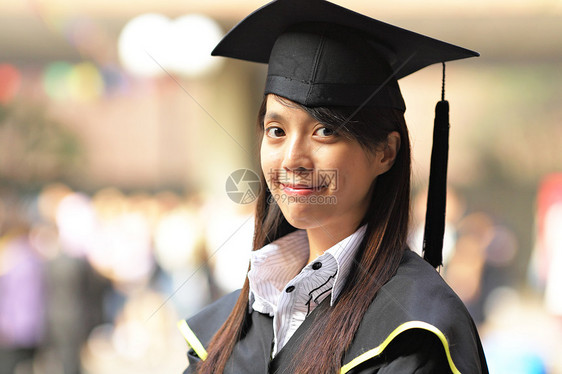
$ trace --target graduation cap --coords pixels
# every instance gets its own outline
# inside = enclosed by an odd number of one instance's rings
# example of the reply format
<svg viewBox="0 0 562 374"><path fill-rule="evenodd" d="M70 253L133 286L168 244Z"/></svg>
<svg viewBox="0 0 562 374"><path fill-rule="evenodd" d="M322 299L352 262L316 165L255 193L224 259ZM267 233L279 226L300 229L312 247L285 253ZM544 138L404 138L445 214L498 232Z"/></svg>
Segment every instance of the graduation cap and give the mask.
<svg viewBox="0 0 562 374"><path fill-rule="evenodd" d="M432 64L477 56L476 52L385 23L323 0L277 0L269 3L249 15L231 30L213 50L212 55L221 56L268 64L268 72L264 94L275 94L306 106L347 106L361 108L365 106L388 107L405 111L405 106L397 80ZM445 218L446 183L449 124L449 111L448 102L444 100L444 84L441 98L436 107L436 111L424 243L424 258L436 268L442 263L442 248Z"/></svg>

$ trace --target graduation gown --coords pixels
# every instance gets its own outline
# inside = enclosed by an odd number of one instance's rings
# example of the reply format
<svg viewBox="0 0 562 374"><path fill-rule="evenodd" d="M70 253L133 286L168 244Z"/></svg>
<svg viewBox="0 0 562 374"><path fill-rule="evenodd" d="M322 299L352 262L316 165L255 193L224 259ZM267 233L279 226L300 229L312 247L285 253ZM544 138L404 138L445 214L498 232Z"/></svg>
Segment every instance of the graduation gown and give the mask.
<svg viewBox="0 0 562 374"><path fill-rule="evenodd" d="M479 336L473 321L463 303L433 268L416 254L407 249L396 274L380 290L367 311L350 347L344 356L343 363L340 373L359 374L382 373L489 373ZM271 361L271 353L273 337L272 317L253 311L247 318L243 336L236 345L223 373L244 374L289 374L289 368L295 353L302 353L300 343L319 314L330 312L329 296L309 315L287 343ZM190 319L180 322L180 329L191 348L188 352L189 366L184 374L194 373L197 362L207 357L205 349L212 337L229 315L241 291L236 291L218 300Z"/></svg>

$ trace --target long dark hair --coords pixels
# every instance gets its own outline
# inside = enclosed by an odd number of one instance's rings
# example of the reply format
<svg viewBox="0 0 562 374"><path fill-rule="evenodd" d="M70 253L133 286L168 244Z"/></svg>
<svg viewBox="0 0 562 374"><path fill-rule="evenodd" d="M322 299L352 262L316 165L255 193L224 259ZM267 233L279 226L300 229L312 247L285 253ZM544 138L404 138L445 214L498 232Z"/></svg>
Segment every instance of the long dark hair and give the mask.
<svg viewBox="0 0 562 374"><path fill-rule="evenodd" d="M340 370L343 358L367 309L382 286L395 274L406 246L410 206L410 185L411 163L409 136L402 112L391 108L363 108L355 114L355 108L341 107L324 107L310 108L275 97L283 103L300 107L318 121L339 134L354 139L366 149L372 151L385 143L389 132L396 131L400 134L401 144L393 166L389 171L377 177L368 210L361 225L367 224L365 235L356 254L352 269L341 294L329 312L318 316L316 322L302 342L302 354L292 361L299 374L336 373ZM229 317L209 343L207 359L198 366L198 374L222 373L235 344L239 340L248 310L249 282L247 276L239 298ZM258 198L255 216L255 231L252 250L256 250L296 229L285 219L267 187L262 189ZM266 110L265 98L258 113L258 135L263 137L263 122ZM266 186L264 175L260 171L262 186Z"/></svg>

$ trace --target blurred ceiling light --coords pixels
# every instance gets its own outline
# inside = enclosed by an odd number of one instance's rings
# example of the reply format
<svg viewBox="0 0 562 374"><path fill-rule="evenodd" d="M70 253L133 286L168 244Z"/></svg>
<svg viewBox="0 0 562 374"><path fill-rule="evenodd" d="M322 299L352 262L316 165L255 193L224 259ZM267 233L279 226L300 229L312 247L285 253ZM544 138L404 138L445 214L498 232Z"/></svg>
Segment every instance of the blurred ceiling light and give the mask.
<svg viewBox="0 0 562 374"><path fill-rule="evenodd" d="M104 82L105 96L113 96L126 95L130 93L131 88L129 80L126 74L122 70L120 66L112 65L103 65L100 70Z"/></svg>
<svg viewBox="0 0 562 374"><path fill-rule="evenodd" d="M97 67L92 63L87 61L76 64L72 64L63 61L60 61L49 64L45 69L43 75L43 87L49 98L53 100L62 101L71 99L75 101L86 102L96 100L104 94L105 84L103 76Z"/></svg>
<svg viewBox="0 0 562 374"><path fill-rule="evenodd" d="M123 66L130 72L135 75L142 76L155 76L165 73L159 65L166 65L166 44L170 42L167 36L169 25L169 19L163 15L155 14L145 14L134 18L126 24L121 32L118 42L118 49L119 57Z"/></svg>
<svg viewBox="0 0 562 374"><path fill-rule="evenodd" d="M222 64L223 59L211 56L211 52L215 45L219 42L223 35L221 28L214 20L202 15L193 14L181 17L172 22L170 29L174 48L170 51L173 56L170 61L170 68L178 73L193 77L205 75L216 70Z"/></svg>
<svg viewBox="0 0 562 374"><path fill-rule="evenodd" d="M198 77L216 70L220 65L222 60L210 56L211 51L222 36L222 31L216 22L205 16L196 14L183 16L175 20L171 20L162 15L152 13L138 16L127 23L120 34L118 44L119 56L122 64L131 74L148 77L162 75L167 72L172 72L191 77Z"/></svg>
<svg viewBox="0 0 562 374"><path fill-rule="evenodd" d="M10 64L0 64L0 103L4 104L10 102L16 94L19 89L21 82L21 74L19 70L14 66Z"/></svg>
<svg viewBox="0 0 562 374"><path fill-rule="evenodd" d="M43 87L49 98L53 100L65 100L71 97L68 86L68 76L72 69L72 64L62 61L58 61L50 64L46 67L43 73Z"/></svg>
<svg viewBox="0 0 562 374"><path fill-rule="evenodd" d="M71 97L78 101L88 102L96 99L102 95L104 91L104 83L103 78L96 66L88 61L74 65L68 76L68 87Z"/></svg>

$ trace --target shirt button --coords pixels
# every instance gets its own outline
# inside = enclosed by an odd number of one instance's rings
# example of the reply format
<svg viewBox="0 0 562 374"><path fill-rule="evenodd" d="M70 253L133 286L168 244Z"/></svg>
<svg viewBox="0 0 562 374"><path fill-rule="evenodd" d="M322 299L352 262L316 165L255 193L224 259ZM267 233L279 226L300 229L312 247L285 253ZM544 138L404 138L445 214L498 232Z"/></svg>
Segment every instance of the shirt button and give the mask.
<svg viewBox="0 0 562 374"><path fill-rule="evenodd" d="M317 270L321 268L322 267L322 263L320 262L315 262L312 266L312 268L313 270Z"/></svg>
<svg viewBox="0 0 562 374"><path fill-rule="evenodd" d="M288 286L285 291L287 292L285 293L290 293L294 291L295 290L295 286L291 285L292 286Z"/></svg>

